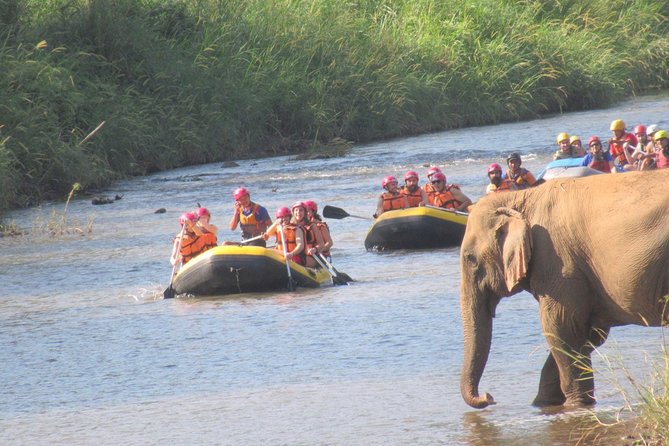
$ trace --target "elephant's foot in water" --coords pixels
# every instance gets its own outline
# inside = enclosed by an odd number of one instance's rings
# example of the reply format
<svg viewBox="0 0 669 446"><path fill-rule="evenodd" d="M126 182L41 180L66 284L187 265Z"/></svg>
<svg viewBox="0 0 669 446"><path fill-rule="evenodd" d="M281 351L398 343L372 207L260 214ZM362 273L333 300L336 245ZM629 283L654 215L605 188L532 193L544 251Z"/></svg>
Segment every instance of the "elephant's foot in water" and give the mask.
<svg viewBox="0 0 669 446"><path fill-rule="evenodd" d="M553 355L549 353L548 357L542 369L538 392L532 404L533 405L538 407L555 406L561 406L566 402L566 398L561 388L558 368Z"/></svg>

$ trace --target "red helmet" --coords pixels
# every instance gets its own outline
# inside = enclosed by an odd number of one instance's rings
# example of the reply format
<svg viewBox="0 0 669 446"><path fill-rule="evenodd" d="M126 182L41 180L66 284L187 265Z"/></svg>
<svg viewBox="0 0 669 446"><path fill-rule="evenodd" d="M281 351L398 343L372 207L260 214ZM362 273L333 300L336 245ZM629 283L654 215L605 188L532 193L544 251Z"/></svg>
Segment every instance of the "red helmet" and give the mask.
<svg viewBox="0 0 669 446"><path fill-rule="evenodd" d="M406 173L404 177L404 181L406 181L411 178L415 178L417 181L419 177L418 175L415 171L411 170L407 172Z"/></svg>
<svg viewBox="0 0 669 446"><path fill-rule="evenodd" d="M281 207L277 209L275 214L276 218L290 217L291 215L291 211L289 208L285 207Z"/></svg>
<svg viewBox="0 0 669 446"><path fill-rule="evenodd" d="M198 217L193 213L188 212L183 214L179 217L179 224L181 224L181 225L185 224L186 220L193 222L197 221Z"/></svg>
<svg viewBox="0 0 669 446"><path fill-rule="evenodd" d="M294 205L291 206L291 210L293 210L297 207L301 207L305 209L306 212L306 206L304 202L298 201L292 204Z"/></svg>
<svg viewBox="0 0 669 446"><path fill-rule="evenodd" d="M442 172L440 168L435 166L436 167L430 167L427 172L427 175L428 179L431 179L431 176L438 172Z"/></svg>
<svg viewBox="0 0 669 446"><path fill-rule="evenodd" d="M398 183L398 181L396 177L391 175L384 178L381 183L382 187L385 189L388 184L394 182L394 183Z"/></svg>
<svg viewBox="0 0 669 446"><path fill-rule="evenodd" d="M588 144L589 147L595 142L599 143L601 146L601 142L600 138L596 136L593 136L589 139Z"/></svg>
<svg viewBox="0 0 669 446"><path fill-rule="evenodd" d="M646 134L646 127L643 125L636 125L638 126L634 127L633 133L636 135L641 133Z"/></svg>
<svg viewBox="0 0 669 446"><path fill-rule="evenodd" d="M247 189L243 187L240 187L234 191L233 196L235 200L239 200L241 198L245 195L250 195L250 194Z"/></svg>
<svg viewBox="0 0 669 446"><path fill-rule="evenodd" d="M499 164L495 163L491 164L490 164L487 170L487 172L488 174L492 172L498 172L496 171L502 172L502 168Z"/></svg>
<svg viewBox="0 0 669 446"><path fill-rule="evenodd" d="M441 181L445 183L446 182L446 178L444 174L441 172L438 172L434 173L431 179L431 181Z"/></svg>
<svg viewBox="0 0 669 446"><path fill-rule="evenodd" d="M314 201L310 200L307 200L303 202L308 211L309 210L310 210L315 213L319 210L318 209L317 205Z"/></svg>
<svg viewBox="0 0 669 446"><path fill-rule="evenodd" d="M211 215L207 208L201 207L195 211L195 214L199 217L206 216L204 215L209 216Z"/></svg>

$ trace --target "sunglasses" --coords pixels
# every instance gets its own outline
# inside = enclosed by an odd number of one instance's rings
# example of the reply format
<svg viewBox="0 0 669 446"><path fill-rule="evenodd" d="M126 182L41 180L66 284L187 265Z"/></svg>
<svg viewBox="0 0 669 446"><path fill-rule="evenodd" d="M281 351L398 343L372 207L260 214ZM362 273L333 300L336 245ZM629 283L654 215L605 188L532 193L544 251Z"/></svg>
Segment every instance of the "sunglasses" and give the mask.
<svg viewBox="0 0 669 446"><path fill-rule="evenodd" d="M435 180L431 181L431 184L438 184L442 182L441 180Z"/></svg>

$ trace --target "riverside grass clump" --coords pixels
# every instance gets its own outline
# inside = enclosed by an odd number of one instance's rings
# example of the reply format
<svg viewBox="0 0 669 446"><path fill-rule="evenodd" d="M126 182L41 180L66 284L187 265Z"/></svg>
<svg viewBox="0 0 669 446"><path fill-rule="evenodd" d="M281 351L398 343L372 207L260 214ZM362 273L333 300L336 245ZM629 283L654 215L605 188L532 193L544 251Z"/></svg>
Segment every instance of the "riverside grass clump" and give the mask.
<svg viewBox="0 0 669 446"><path fill-rule="evenodd" d="M86 190L106 185L113 180L186 165L264 155L293 153L324 145L336 138L360 142L468 126L531 118L547 113L607 106L627 96L669 86L669 3L650 0L531 1L473 0L361 0L355 1L311 0L0 0L0 178L0 209L33 205L44 199L62 197L76 181ZM85 144L79 143L102 120L107 125Z"/></svg>

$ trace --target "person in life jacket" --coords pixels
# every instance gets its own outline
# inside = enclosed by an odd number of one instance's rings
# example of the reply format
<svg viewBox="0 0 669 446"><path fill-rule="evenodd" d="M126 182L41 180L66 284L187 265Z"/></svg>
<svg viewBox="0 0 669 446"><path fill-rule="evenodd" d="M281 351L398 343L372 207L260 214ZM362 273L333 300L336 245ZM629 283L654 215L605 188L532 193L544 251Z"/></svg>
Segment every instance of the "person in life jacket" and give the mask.
<svg viewBox="0 0 669 446"><path fill-rule="evenodd" d="M656 133L654 137L655 141L655 167L658 169L669 168L669 133L663 130L661 130Z"/></svg>
<svg viewBox="0 0 669 446"><path fill-rule="evenodd" d="M200 230L203 234L202 237L205 248L207 250L217 246L217 235L218 227L210 223L211 215L208 209L203 207L199 207L195 212L195 213L198 218L196 225Z"/></svg>
<svg viewBox="0 0 669 446"><path fill-rule="evenodd" d="M320 231L317 227L317 225L308 218L306 205L303 202L299 201L294 203L291 209L292 213L291 224L297 225L302 228L304 235L304 246L305 262L303 265L314 268L319 266L319 264L313 257L316 253L323 252L325 244Z"/></svg>
<svg viewBox="0 0 669 446"><path fill-rule="evenodd" d="M170 260L171 264L175 265L180 262L185 264L202 252L206 251L204 241L202 237L203 234L196 224L198 217L193 213L184 213L179 218L179 222L182 227L182 231L174 238L173 244L173 248Z"/></svg>
<svg viewBox="0 0 669 446"><path fill-rule="evenodd" d="M625 124L623 120L618 119L613 121L610 126L610 130L613 132L613 136L609 140L609 151L614 161L614 165L617 165L617 171L623 172L624 171L635 170L634 160L630 157L638 143L636 136L631 133L627 133Z"/></svg>
<svg viewBox="0 0 669 446"><path fill-rule="evenodd" d="M424 206L427 202L427 197L426 193L422 188L418 186L418 175L415 171L409 170L404 177L405 184L401 191L407 198L410 207Z"/></svg>
<svg viewBox="0 0 669 446"><path fill-rule="evenodd" d="M376 218L385 212L390 210L403 209L410 207L407 197L399 191L398 182L396 176L387 176L382 180L381 185L387 191L380 195L378 199L376 212L373 216Z"/></svg>
<svg viewBox="0 0 669 446"><path fill-rule="evenodd" d="M467 211L472 202L460 189L458 185L453 184L447 185L446 182L446 178L443 172L437 172L432 177L431 186L432 184L433 189L428 195L428 201L430 205L447 209L452 209L460 211Z"/></svg>
<svg viewBox="0 0 669 446"><path fill-rule="evenodd" d="M316 229L320 232L323 242L320 253L331 261L331 255L330 251L333 244L329 228L326 222L324 222L318 212L317 204L311 200L306 200L304 203L306 207L308 218L312 225L315 225Z"/></svg>
<svg viewBox="0 0 669 446"><path fill-rule="evenodd" d="M572 135L569 139L569 143L572 151L572 157L579 158L585 156L585 151L582 144L580 137L576 135Z"/></svg>
<svg viewBox="0 0 669 446"><path fill-rule="evenodd" d="M274 248L283 255L284 253L284 247L281 235L282 231L285 238L285 258L301 265L305 265L306 261L304 235L304 229L298 225L291 223L292 212L288 207L279 207L275 213L276 219L274 223L262 234L263 239L268 240L273 234L276 238L276 243Z"/></svg>
<svg viewBox="0 0 669 446"><path fill-rule="evenodd" d="M555 153L553 159L555 160L571 158L573 157L573 152L572 148L570 144L570 138L568 134L562 131L557 137L558 150Z"/></svg>
<svg viewBox="0 0 669 446"><path fill-rule="evenodd" d="M239 224L242 232L242 240L253 238L262 234L272 223L270 216L266 209L262 206L251 201L249 192L245 187L240 187L234 191L233 197L235 201L234 212L229 224L229 229L235 231ZM248 243L247 245L266 246L265 241L260 239Z"/></svg>
<svg viewBox="0 0 669 446"><path fill-rule="evenodd" d="M432 176L436 173L441 171L442 170L438 167L434 166L429 168L426 175L427 177L427 183L423 185L423 189L426 193L427 195L433 189L431 183Z"/></svg>
<svg viewBox="0 0 669 446"><path fill-rule="evenodd" d="M651 139L649 136L647 128L643 125L640 124L634 127L634 134L637 138L638 143L631 156L638 170L647 170L652 167L654 155L652 149L648 149Z"/></svg>
<svg viewBox="0 0 669 446"><path fill-rule="evenodd" d="M581 165L606 173L610 173L615 171L615 168L613 164L613 160L611 156L608 152L604 152L600 138L596 136L592 136L588 141L589 153L585 156Z"/></svg>
<svg viewBox="0 0 669 446"><path fill-rule="evenodd" d="M486 194L494 192L508 191L517 189L515 185L511 180L502 178L502 166L496 163L493 163L488 167L487 172L488 178L490 182L486 189Z"/></svg>
<svg viewBox="0 0 669 446"><path fill-rule="evenodd" d="M522 161L520 155L514 152L507 157L507 164L509 168L502 178L509 179L513 181L518 189L525 189L534 185L537 181L533 174L526 169L521 167Z"/></svg>

